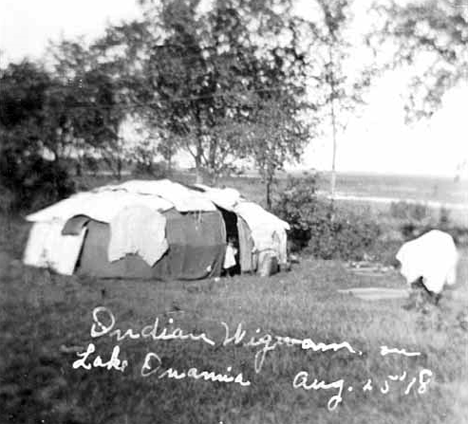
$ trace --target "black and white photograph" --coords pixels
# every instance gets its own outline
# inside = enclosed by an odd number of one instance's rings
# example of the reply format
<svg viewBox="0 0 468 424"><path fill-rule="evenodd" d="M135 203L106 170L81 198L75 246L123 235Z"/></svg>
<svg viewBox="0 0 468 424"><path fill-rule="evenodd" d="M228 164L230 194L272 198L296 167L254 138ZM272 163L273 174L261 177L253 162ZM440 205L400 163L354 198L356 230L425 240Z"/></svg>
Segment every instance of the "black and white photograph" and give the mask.
<svg viewBox="0 0 468 424"><path fill-rule="evenodd" d="M0 0L0 424L468 424L468 0Z"/></svg>

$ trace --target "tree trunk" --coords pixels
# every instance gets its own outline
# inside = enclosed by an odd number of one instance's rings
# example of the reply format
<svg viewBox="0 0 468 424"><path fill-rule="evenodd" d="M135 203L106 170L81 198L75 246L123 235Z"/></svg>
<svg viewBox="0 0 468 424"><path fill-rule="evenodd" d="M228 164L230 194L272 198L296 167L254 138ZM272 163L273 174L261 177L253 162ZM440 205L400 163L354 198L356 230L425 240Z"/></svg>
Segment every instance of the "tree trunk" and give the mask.
<svg viewBox="0 0 468 424"><path fill-rule="evenodd" d="M197 184L203 184L204 182L201 156L199 151L197 151L197 154L195 158L196 181Z"/></svg>
<svg viewBox="0 0 468 424"><path fill-rule="evenodd" d="M267 210L271 210L271 183L268 181L266 184L266 200Z"/></svg>
<svg viewBox="0 0 468 424"><path fill-rule="evenodd" d="M269 175L268 175L266 179L266 185L265 183L266 193L266 202L267 210L271 210L272 206L271 196L271 192L273 181L273 177Z"/></svg>
<svg viewBox="0 0 468 424"><path fill-rule="evenodd" d="M196 168L196 183L199 184L203 184L204 182L204 180L201 168L198 165Z"/></svg>
<svg viewBox="0 0 468 424"><path fill-rule="evenodd" d="M82 175L82 166L81 159L79 158L76 163L76 175L77 177L81 177Z"/></svg>
<svg viewBox="0 0 468 424"><path fill-rule="evenodd" d="M329 45L330 75L330 87L331 91L330 96L330 110L332 130L332 136L333 148L332 159L331 180L331 184L330 189L332 202L335 196L336 180L336 150L337 146L336 137L336 128L335 101L335 92L334 69L334 60L332 51L333 47L332 42Z"/></svg>
<svg viewBox="0 0 468 424"><path fill-rule="evenodd" d="M214 186L217 184L218 180L218 176L219 176L217 172L213 171L211 171L210 176L210 183L213 187Z"/></svg>
<svg viewBox="0 0 468 424"><path fill-rule="evenodd" d="M117 178L120 182L122 175L122 162L121 158L117 158L117 165L116 163L117 169Z"/></svg>
<svg viewBox="0 0 468 424"><path fill-rule="evenodd" d="M173 174L172 173L172 150L167 154L166 161L166 173L169 175Z"/></svg>
<svg viewBox="0 0 468 424"><path fill-rule="evenodd" d="M209 162L208 166L209 180L209 184L213 186L216 184L217 176L217 171L216 170L217 168L216 164L218 159L217 154L217 150L218 142L216 137L215 137L211 139L209 147Z"/></svg>
<svg viewBox="0 0 468 424"><path fill-rule="evenodd" d="M332 130L333 146L332 161L331 184L331 197L333 200L335 196L336 182L336 151L337 147L336 136L336 126L334 106L334 100L332 100L331 105L331 110Z"/></svg>
<svg viewBox="0 0 468 424"><path fill-rule="evenodd" d="M204 182L204 178L202 166L202 158L203 154L202 137L201 131L202 130L198 129L197 134L197 148L195 160L196 170L196 183L199 184L203 184Z"/></svg>

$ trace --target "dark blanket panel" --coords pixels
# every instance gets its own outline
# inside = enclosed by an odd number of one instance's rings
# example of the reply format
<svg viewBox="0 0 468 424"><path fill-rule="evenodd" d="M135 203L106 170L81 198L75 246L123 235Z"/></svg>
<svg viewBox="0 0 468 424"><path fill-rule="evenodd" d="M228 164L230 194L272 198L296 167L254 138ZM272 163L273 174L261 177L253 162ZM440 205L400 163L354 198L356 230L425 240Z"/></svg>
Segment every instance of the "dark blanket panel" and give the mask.
<svg viewBox="0 0 468 424"><path fill-rule="evenodd" d="M173 209L163 214L167 218L166 232L169 248L165 254L152 268L137 255L128 255L124 258L112 263L108 261L107 251L110 238L110 225L92 220L87 224L88 230L83 246L82 253L76 271L77 275L87 275L106 278L135 278L165 280L178 279L192 280L220 276L226 248L226 230L220 211L207 212L187 213L182 214Z"/></svg>

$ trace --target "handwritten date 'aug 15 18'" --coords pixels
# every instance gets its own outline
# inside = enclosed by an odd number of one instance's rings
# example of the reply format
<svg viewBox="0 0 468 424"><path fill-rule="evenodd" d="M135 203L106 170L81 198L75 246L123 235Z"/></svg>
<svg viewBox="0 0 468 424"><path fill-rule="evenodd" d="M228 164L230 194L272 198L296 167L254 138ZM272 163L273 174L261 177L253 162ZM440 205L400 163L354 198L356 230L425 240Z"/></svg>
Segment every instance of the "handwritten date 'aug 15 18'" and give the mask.
<svg viewBox="0 0 468 424"><path fill-rule="evenodd" d="M152 325L144 326L140 332L129 329L124 332L120 329L115 328L116 321L114 316L108 308L98 307L93 310L93 323L91 329L91 338L97 338L106 335L117 338L116 340L149 338L162 341L174 340L197 341L213 346L217 345L223 347L232 344L237 346L258 348L255 355L254 368L256 373L261 372L267 353L283 345L289 347L298 346L304 350L311 350L315 352L337 351L343 349L352 354L363 354L358 350L354 349L348 342L326 344L322 343L316 343L310 338L303 339L265 334L260 337L246 337L247 334L240 323L233 334L227 324L222 322L225 332L223 339L218 343L206 333L195 334L186 332L173 326L173 319L169 320L170 328L160 326L158 317ZM205 370L200 370L194 367L182 371L174 368L162 369L162 362L159 356L154 352L147 353L140 371L142 377L155 376L159 379L172 379L179 380L190 379L224 383L233 383L243 387L250 386L251 382L240 373L231 376L232 367L228 366L225 372L221 373ZM345 381L341 379L328 383L322 380L310 378L308 371L300 371L295 375L292 385L294 389L300 389L308 391L335 390L335 394L330 398L327 405L329 410L333 410L342 402L344 390L350 393L356 389L352 386L345 387ZM120 347L115 345L109 360L104 361L99 354L92 359L92 355L96 353L96 346L90 342L85 352L77 353L79 358L73 364L74 369L81 368L87 370L98 367L124 372L128 365L128 361L120 358ZM422 369L417 377L408 378L406 371L399 375L389 375L382 385L375 390L385 395L398 384L399 388L405 384L405 394L409 394L413 386L419 394L425 393L433 373L427 369ZM396 354L406 356L419 356L420 352L408 352L403 349L392 349L382 345L379 353L383 356L390 354ZM374 390L373 380L369 379L358 388L365 392L370 392ZM257 329L256 334L261 330Z"/></svg>

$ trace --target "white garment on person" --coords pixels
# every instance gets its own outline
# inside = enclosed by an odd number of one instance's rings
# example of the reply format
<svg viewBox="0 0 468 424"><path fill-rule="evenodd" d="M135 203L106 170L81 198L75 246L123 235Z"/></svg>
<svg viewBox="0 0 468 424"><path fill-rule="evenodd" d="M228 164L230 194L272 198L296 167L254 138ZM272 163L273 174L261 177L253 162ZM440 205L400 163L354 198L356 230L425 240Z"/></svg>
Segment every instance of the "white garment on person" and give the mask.
<svg viewBox="0 0 468 424"><path fill-rule="evenodd" d="M120 211L110 223L110 239L108 249L108 259L112 262L120 259L124 257L128 254L138 254L149 266L153 266L163 255L168 250L168 244L165 236L166 218L161 214L152 210L145 206L137 205L124 208Z"/></svg>
<svg viewBox="0 0 468 424"><path fill-rule="evenodd" d="M83 228L78 235L62 235L61 233L64 225L63 221L56 220L49 222L36 222L31 229L23 258L24 264L37 267L45 268L49 268L61 274L68 275L72 275L74 271L81 249L87 228Z"/></svg>
<svg viewBox="0 0 468 424"><path fill-rule="evenodd" d="M401 263L401 273L406 279L409 285L421 277L426 288L431 291L437 294L441 292L445 284L450 285L454 284L456 280L456 269L458 258L457 250L452 237L447 233L437 230L433 230L416 239L408 242L401 247L396 256L397 260Z"/></svg>
<svg viewBox="0 0 468 424"><path fill-rule="evenodd" d="M233 245L228 244L226 250L223 268L228 269L236 265L236 261L235 256L237 253L237 249L232 246Z"/></svg>

